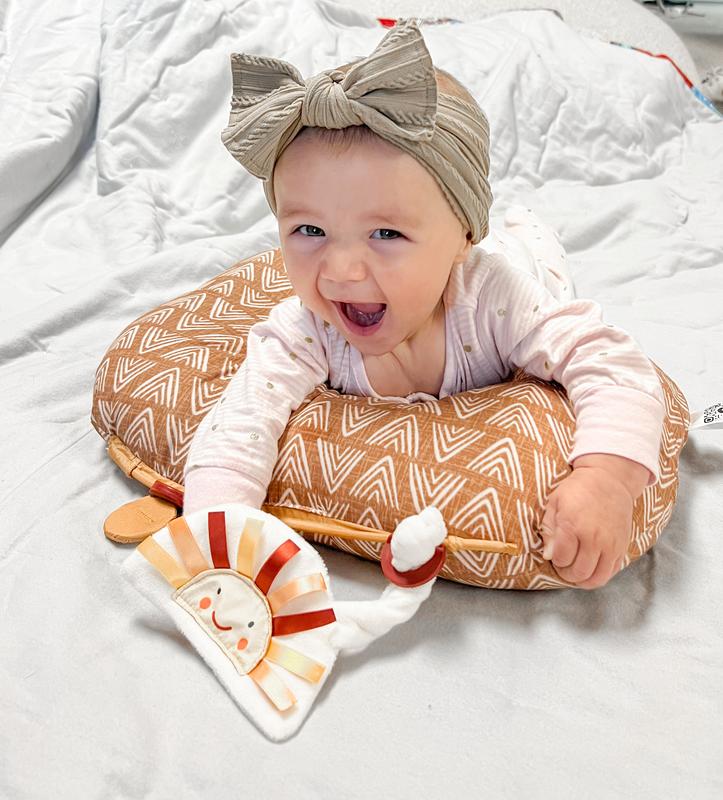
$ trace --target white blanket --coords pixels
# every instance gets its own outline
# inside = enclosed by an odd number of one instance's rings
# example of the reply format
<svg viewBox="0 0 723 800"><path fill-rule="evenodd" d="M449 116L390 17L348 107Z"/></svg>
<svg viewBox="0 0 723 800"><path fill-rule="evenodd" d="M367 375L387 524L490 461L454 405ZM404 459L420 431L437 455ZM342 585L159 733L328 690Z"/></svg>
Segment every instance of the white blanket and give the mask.
<svg viewBox="0 0 723 800"><path fill-rule="evenodd" d="M415 618L356 656L340 659L305 726L283 745L260 737L170 620L157 612L118 573L130 549L104 539L102 521L115 507L145 493L111 462L89 420L95 368L115 336L137 316L211 278L241 258L279 242L260 184L234 161L219 140L230 108L230 53L243 51L285 58L307 76L370 52L386 31L373 18L323 0L106 0L0 1L0 464L0 796L9 798L230 797L308 798L535 797L720 797L723 790L723 431L693 432L682 454L680 495L671 521L653 550L601 589L530 593L485 590L441 581ZM679 384L693 411L723 398L723 124L687 88L669 62L581 36L548 10L504 14L464 24L421 26L435 64L453 73L472 91L491 119L493 225L513 202L527 205L558 231L569 256L577 294L600 301L608 321L629 330L647 354ZM323 547L337 599L372 598L386 585L378 565Z"/></svg>

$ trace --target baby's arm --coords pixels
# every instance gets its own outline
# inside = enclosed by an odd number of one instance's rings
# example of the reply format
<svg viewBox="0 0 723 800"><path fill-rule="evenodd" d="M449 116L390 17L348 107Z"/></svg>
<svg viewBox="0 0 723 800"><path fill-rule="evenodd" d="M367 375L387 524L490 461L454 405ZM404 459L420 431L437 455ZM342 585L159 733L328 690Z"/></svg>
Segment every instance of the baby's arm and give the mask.
<svg viewBox="0 0 723 800"><path fill-rule="evenodd" d="M509 265L504 258L499 258L489 272L483 284L478 312L478 330L482 347L491 334L494 344L490 357L497 360L501 375L516 367L547 381L554 380L565 388L576 417L576 432L569 462L574 468L595 464L609 470L635 494L659 479L659 451L665 412L663 392L656 371L630 335L621 329L603 322L601 306L595 301L580 299L561 303L533 277Z"/></svg>
<svg viewBox="0 0 723 800"><path fill-rule="evenodd" d="M192 440L185 467L184 482L184 514L221 503L237 502L260 508L264 502L278 454L278 443L291 415L313 388L328 379L328 363L322 341L323 334L313 314L301 304L298 296L292 296L273 307L267 319L253 324L248 333L245 360L229 382L221 398L200 423Z"/></svg>
<svg viewBox="0 0 723 800"><path fill-rule="evenodd" d="M628 458L606 453L592 453L585 455L579 456L573 460L572 467L576 470L583 468L602 469L606 471L625 487L634 503L650 482L650 470L641 464Z"/></svg>
<svg viewBox="0 0 723 800"><path fill-rule="evenodd" d="M581 589L598 589L619 571L627 556L632 530L633 505L638 494L659 479L659 452L665 414L663 390L654 367L625 331L602 322L601 306L591 300L558 301L531 276L502 262L488 273L483 300L482 320L492 332L498 360L509 367L518 367L545 380L554 380L565 387L576 417L575 443L568 459L574 471L553 489L546 501L539 531L544 545L543 558L549 559L560 577Z"/></svg>

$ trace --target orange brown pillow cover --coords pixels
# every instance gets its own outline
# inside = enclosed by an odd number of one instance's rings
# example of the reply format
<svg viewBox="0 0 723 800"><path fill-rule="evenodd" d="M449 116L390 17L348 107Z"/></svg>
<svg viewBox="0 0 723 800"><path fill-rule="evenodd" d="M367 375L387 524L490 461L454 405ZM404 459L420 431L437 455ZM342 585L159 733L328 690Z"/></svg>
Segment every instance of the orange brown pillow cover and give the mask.
<svg viewBox="0 0 723 800"><path fill-rule="evenodd" d="M408 404L343 394L322 383L314 389L292 415L279 443L278 457L263 510L279 516L287 510L346 529L392 532L403 518L434 504L442 511L450 535L463 538L462 547L449 551L441 577L471 585L501 589L545 589L570 587L542 557L542 540L538 532L548 495L572 471L566 460L573 443L575 416L563 387L517 371L506 382L436 400ZM91 422L106 442L118 437L136 459L173 483L182 484L184 464L195 429L243 362L248 329L294 291L287 278L279 248L243 260L194 291L166 303L133 321L112 343L96 371ZM659 458L661 480L643 491L634 508L633 534L624 566L636 560L653 546L672 514L677 492L679 454L687 439L690 416L685 397L673 381L654 363L661 381L667 410ZM379 561L382 543L305 531L305 538Z"/></svg>

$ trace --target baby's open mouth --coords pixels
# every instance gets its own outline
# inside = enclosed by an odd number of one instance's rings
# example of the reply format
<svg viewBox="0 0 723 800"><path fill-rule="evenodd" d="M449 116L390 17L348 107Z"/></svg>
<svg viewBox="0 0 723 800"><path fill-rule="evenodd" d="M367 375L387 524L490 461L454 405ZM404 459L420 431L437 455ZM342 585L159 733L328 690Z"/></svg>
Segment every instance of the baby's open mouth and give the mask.
<svg viewBox="0 0 723 800"><path fill-rule="evenodd" d="M352 303L338 302L337 304L345 316L354 323L362 327L370 327L378 323L382 318L386 310L386 304L382 303Z"/></svg>

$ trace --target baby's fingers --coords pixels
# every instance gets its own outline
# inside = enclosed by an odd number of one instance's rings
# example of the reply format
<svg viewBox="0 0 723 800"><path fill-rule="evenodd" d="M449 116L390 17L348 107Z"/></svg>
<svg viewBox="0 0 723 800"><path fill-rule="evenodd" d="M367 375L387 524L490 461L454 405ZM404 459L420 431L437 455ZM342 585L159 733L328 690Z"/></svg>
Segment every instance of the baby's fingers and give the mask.
<svg viewBox="0 0 723 800"><path fill-rule="evenodd" d="M570 565L575 561L579 547L579 540L572 532L558 528L552 530L546 527L544 521L541 532L544 543L543 554L543 558L551 561L555 567L566 567Z"/></svg>
<svg viewBox="0 0 723 800"><path fill-rule="evenodd" d="M559 545L555 544L555 555L552 559L552 563L560 577L569 582L579 585L590 579L596 571L600 560L601 552L599 548L594 545L590 539L583 537L581 540L574 536L575 542L575 552L572 558L567 557L572 550L572 546L566 547L564 551L566 557L560 559L557 555Z"/></svg>
<svg viewBox="0 0 723 800"><path fill-rule="evenodd" d="M619 566L622 561L622 559L613 554L609 554L602 552L600 555L595 568L590 576L585 580L581 581L573 580L577 585L576 587L589 590L599 588L607 584L610 579L619 571Z"/></svg>

